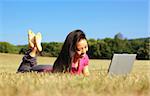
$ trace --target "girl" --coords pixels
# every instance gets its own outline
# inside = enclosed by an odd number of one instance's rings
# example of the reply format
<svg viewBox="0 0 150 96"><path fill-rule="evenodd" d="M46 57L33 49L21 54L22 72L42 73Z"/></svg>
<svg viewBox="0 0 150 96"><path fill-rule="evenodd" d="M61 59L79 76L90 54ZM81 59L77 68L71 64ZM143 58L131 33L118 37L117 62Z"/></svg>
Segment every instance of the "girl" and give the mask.
<svg viewBox="0 0 150 96"><path fill-rule="evenodd" d="M36 36L33 32L29 31L28 36L29 44L29 48L30 48L27 52L23 58L22 62L19 68L18 67L18 72L28 72L32 71L45 72L55 72L53 73L61 72L68 72L72 74L79 74L83 73L83 75L88 76L89 74L88 66L89 62L89 59L87 54L86 53L88 50L88 45L86 37L83 31L81 30L75 30L71 32L70 32L66 38L66 39L63 46L61 51L59 55L53 65L54 66L46 65L37 65L36 60L36 53L40 51L42 51L41 42L42 37L40 33L39 32Z"/></svg>

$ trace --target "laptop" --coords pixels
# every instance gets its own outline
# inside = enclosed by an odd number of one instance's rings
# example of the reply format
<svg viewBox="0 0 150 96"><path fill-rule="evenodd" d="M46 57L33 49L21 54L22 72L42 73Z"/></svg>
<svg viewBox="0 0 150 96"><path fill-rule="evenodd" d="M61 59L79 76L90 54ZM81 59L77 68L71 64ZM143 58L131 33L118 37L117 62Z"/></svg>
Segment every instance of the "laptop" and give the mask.
<svg viewBox="0 0 150 96"><path fill-rule="evenodd" d="M136 58L136 54L114 54L112 59L110 65L109 64L108 74L113 75L125 75L131 72L133 64Z"/></svg>

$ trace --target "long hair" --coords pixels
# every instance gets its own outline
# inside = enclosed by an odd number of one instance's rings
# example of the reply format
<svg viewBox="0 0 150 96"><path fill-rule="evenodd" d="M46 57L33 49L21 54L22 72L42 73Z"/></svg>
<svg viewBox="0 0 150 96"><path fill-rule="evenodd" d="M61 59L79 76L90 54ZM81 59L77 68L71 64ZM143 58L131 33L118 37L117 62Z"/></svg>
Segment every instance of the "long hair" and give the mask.
<svg viewBox="0 0 150 96"><path fill-rule="evenodd" d="M63 45L61 51L59 55L54 63L53 68L53 72L70 72L72 67L72 58L74 57L76 50L76 43L80 41L82 39L86 39L86 37L83 31L81 30L75 30L71 32L67 35L67 36Z"/></svg>

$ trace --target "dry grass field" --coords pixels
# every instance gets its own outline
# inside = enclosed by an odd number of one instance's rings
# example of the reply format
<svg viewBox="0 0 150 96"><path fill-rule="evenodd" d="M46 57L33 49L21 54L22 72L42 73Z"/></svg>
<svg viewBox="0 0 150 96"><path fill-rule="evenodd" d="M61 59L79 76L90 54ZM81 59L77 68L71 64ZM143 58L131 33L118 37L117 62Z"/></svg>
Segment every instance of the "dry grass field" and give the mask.
<svg viewBox="0 0 150 96"><path fill-rule="evenodd" d="M150 96L150 61L138 60L137 59L134 63L133 68L131 73L125 76L114 76L112 77L107 74L107 70L110 63L110 60L90 60L90 65L89 67L90 71L90 75L89 77L85 77L81 75L80 76L76 75L65 74L39 73L26 73L22 74L20 73L16 73L16 71L23 56L23 55L12 54L8 54L0 53L0 96ZM53 64L56 58L46 57L38 57L38 63L41 64Z"/></svg>

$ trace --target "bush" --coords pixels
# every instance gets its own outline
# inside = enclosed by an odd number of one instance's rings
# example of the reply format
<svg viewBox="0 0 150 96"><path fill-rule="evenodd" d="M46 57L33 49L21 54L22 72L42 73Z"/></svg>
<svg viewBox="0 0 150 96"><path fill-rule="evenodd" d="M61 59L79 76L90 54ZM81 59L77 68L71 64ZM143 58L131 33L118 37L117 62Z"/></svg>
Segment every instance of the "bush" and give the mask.
<svg viewBox="0 0 150 96"><path fill-rule="evenodd" d="M0 52L3 53L17 53L18 51L17 47L7 42L0 42Z"/></svg>

